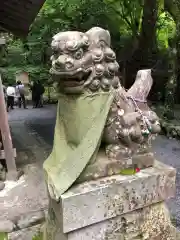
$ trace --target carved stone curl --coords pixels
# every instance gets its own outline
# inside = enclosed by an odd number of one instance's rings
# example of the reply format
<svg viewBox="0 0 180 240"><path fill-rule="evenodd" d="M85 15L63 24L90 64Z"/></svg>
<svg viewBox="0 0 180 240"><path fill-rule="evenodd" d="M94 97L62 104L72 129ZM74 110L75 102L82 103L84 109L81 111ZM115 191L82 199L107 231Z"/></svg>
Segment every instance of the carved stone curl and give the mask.
<svg viewBox="0 0 180 240"><path fill-rule="evenodd" d="M151 70L142 70L138 71L135 82L131 88L127 91L121 86L118 76L118 70L119 66L116 60L116 56L110 45L110 36L109 32L101 28L95 27L85 33L79 32L61 32L54 36L52 42L52 46L53 54L51 58L52 63L52 67L50 71L57 84L60 95L55 134L54 148L52 154L46 161L44 165L51 197L56 199L75 182L81 182L120 173L122 169L138 167L143 168L153 166L154 158L150 150L152 138L160 131L160 126L157 115L148 107L146 98L147 98L153 82L151 75ZM65 150L65 155L60 152ZM57 181L62 181L58 185Z"/></svg>

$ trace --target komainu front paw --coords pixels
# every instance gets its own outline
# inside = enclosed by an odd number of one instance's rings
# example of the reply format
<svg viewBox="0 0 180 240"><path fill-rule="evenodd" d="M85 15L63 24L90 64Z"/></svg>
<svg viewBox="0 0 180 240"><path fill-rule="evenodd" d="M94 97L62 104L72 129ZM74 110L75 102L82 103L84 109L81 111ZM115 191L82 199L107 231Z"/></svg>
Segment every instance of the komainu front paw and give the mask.
<svg viewBox="0 0 180 240"><path fill-rule="evenodd" d="M127 165L132 164L132 150L122 145L111 144L106 147L106 154L108 158L108 159L113 160L123 161L121 162L126 165L127 163Z"/></svg>

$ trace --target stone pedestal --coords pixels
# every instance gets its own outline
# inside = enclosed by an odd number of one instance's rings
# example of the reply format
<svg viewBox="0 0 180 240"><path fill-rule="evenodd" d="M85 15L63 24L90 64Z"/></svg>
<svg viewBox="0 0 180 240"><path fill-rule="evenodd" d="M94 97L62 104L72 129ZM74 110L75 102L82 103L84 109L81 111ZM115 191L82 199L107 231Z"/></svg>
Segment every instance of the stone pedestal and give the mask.
<svg viewBox="0 0 180 240"><path fill-rule="evenodd" d="M140 239L155 240L175 240L175 229L172 227L168 211L163 201L175 195L175 182L176 172L173 168L158 162L156 162L154 167L143 170L135 175L129 176L118 175L81 184L74 186L61 197L61 201L58 203L50 199L50 204L46 227L44 234L44 240L136 240Z"/></svg>

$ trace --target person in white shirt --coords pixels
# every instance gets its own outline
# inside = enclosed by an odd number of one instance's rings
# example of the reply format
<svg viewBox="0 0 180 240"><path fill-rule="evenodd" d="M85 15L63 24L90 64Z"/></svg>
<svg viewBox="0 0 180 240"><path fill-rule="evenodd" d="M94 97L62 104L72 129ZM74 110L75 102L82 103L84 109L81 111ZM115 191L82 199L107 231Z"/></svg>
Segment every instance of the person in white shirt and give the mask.
<svg viewBox="0 0 180 240"><path fill-rule="evenodd" d="M14 100L16 92L15 89L12 84L9 84L9 85L6 90L7 98L7 111L9 111L9 108L13 109L14 107Z"/></svg>

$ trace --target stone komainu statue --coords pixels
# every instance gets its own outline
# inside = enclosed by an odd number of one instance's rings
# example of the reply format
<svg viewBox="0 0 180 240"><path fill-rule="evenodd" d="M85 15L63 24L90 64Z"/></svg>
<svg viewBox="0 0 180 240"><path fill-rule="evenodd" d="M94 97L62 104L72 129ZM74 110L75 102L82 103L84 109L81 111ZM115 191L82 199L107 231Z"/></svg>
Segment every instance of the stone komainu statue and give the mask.
<svg viewBox="0 0 180 240"><path fill-rule="evenodd" d="M151 144L151 139L160 131L160 127L157 115L148 108L146 99L152 85L151 70L142 70L138 72L134 85L127 91L122 87L118 77L118 64L116 60L116 56L110 46L110 35L108 31L98 27L94 27L85 33L72 31L59 33L53 37L52 44L53 54L51 58L52 63L52 67L50 71L54 79L57 83L57 89L59 93L59 102L58 106L53 149L51 154L44 164L45 173L48 186L51 197L57 200L73 183L86 181L121 173L123 169L138 167L143 168L153 166L154 158L150 150Z"/></svg>

